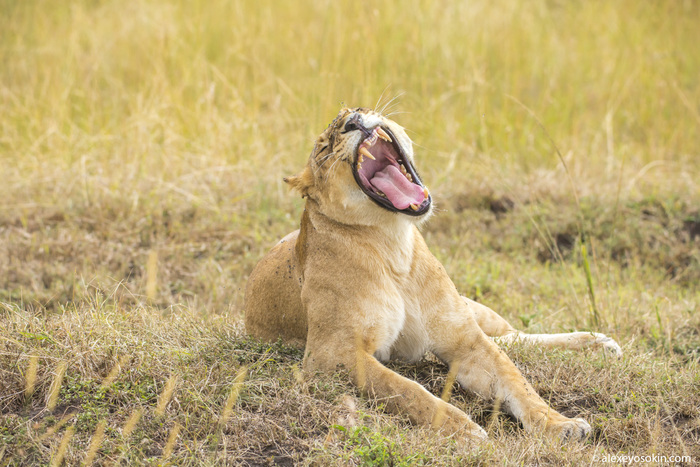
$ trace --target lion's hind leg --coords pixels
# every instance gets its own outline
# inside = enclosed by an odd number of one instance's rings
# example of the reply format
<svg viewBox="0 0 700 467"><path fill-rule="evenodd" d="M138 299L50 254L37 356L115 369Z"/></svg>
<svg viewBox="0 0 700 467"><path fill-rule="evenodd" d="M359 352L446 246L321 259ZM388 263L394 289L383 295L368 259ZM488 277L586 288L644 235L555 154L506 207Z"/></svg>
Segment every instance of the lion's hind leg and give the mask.
<svg viewBox="0 0 700 467"><path fill-rule="evenodd" d="M436 356L450 365L450 370L456 374L456 379L462 387L473 391L488 400L500 402L502 408L520 420L529 432L543 432L550 436L562 439L582 440L590 433L591 427L585 420L567 418L549 406L537 393L507 356L480 328L472 315L467 314L463 304L455 303L445 303L441 313L437 314L429 331L432 344L431 349Z"/></svg>
<svg viewBox="0 0 700 467"><path fill-rule="evenodd" d="M491 337L498 343L525 342L544 348L551 348L577 350L592 348L604 349L611 354L619 357L623 354L620 346L611 338L599 333L587 332L579 332L548 334L528 334L517 330L498 314L489 308L466 297L462 297L472 312L477 323L487 336Z"/></svg>
<svg viewBox="0 0 700 467"><path fill-rule="evenodd" d="M508 335L493 338L495 342L500 343L520 342L531 343L540 347L579 350L583 350L589 348L601 348L613 355L620 357L622 356L622 350L618 344L611 338L599 333L587 332L579 332L548 334L527 334L520 332L516 332Z"/></svg>

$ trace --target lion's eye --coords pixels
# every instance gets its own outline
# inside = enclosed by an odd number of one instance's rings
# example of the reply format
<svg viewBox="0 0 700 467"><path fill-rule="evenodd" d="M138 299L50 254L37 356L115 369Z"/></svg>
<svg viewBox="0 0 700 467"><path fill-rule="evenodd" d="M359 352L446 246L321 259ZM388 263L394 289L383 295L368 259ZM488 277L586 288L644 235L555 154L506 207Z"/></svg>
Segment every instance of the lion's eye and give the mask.
<svg viewBox="0 0 700 467"><path fill-rule="evenodd" d="M346 123L344 127L344 132L354 131L355 130L359 129L357 124L353 121L351 120Z"/></svg>

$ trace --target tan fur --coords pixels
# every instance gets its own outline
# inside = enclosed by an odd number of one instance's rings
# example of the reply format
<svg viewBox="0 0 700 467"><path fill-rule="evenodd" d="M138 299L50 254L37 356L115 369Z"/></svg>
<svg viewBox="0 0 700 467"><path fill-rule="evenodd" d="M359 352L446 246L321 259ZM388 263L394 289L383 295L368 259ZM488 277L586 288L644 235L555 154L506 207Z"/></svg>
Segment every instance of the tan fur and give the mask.
<svg viewBox="0 0 700 467"><path fill-rule="evenodd" d="M355 183L351 168L360 139L359 132L340 132L348 118L358 114L368 129L380 124L390 129L409 158L413 158L412 143L399 125L368 109L344 109L318 139L304 171L286 181L307 199L300 229L286 236L262 259L251 274L246 291L246 327L249 334L270 341L280 338L287 342L305 345L304 364L305 371L348 371L354 383L368 395L382 400L390 410L405 414L416 424L430 425L444 432L472 439L485 438L485 432L462 411L427 392L421 385L386 368L381 362L394 357L414 361L429 351L450 365L459 384L490 400L497 400L531 432L543 432L560 438L583 439L591 429L584 420L567 418L548 407L505 354L488 336L507 341L524 340L551 347L576 348L598 346L620 353L617 343L599 334L583 333L548 335L529 335L518 332L491 309L460 296L442 265L430 252L415 224L425 221L429 213L418 218L388 211L372 202Z"/></svg>

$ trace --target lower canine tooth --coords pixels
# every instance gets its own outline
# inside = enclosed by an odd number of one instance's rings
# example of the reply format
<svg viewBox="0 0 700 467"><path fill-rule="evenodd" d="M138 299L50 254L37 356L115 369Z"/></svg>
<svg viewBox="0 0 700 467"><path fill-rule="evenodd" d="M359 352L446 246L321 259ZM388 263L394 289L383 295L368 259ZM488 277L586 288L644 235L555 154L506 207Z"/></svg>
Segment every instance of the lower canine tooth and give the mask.
<svg viewBox="0 0 700 467"><path fill-rule="evenodd" d="M429 191L427 187L424 187L423 193L424 193L425 198L428 198L429 196Z"/></svg>
<svg viewBox="0 0 700 467"><path fill-rule="evenodd" d="M376 160L374 156L364 147L360 147L359 152L360 154L365 156L369 158L369 159Z"/></svg>
<svg viewBox="0 0 700 467"><path fill-rule="evenodd" d="M415 211L417 211L419 208L419 206L415 204L410 204L410 207Z"/></svg>
<svg viewBox="0 0 700 467"><path fill-rule="evenodd" d="M376 131L379 136L380 137L384 140L390 143L392 142L391 138L389 136L384 130L379 127L377 127Z"/></svg>

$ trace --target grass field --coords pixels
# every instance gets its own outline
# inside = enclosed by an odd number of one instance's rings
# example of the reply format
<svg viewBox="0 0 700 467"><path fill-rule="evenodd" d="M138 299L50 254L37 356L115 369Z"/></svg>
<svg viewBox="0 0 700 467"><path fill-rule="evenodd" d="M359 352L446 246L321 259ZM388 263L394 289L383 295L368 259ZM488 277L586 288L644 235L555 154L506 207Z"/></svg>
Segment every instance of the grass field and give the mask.
<svg viewBox="0 0 700 467"><path fill-rule="evenodd" d="M0 0L0 409L0 465L75 464L334 465L595 464L606 455L687 456L700 463L700 56L700 3L689 1L494 1L490 2L368 1L78 1ZM620 342L626 355L617 361L599 353L547 352L520 345L506 350L543 397L564 414L587 418L595 432L586 443L561 446L526 434L516 422L468 392L455 389L451 401L488 429L491 441L475 448L440 436L383 410L381 402L366 400L340 375L301 378L301 350L246 339L242 321L243 289L251 269L277 239L296 228L303 204L281 181L302 168L316 138L343 105L373 107L380 100L416 142L417 164L440 209L422 232L460 291L494 308L519 328L533 333L597 329ZM440 395L448 370L428 355L420 364L391 366Z"/></svg>

